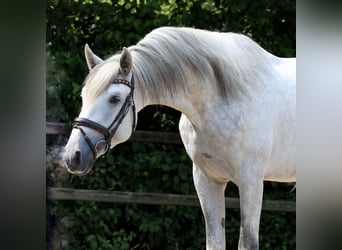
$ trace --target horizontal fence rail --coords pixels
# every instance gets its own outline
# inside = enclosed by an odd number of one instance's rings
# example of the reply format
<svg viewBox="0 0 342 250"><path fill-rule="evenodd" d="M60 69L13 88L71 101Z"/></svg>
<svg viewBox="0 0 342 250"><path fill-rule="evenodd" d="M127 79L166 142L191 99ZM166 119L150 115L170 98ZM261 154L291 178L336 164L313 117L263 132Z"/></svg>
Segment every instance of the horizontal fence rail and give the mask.
<svg viewBox="0 0 342 250"><path fill-rule="evenodd" d="M197 196L191 195L166 194L154 193L140 193L134 192L112 191L93 190L75 189L51 187L47 187L47 198L51 200L64 200L87 201L118 203L129 203L153 205L166 205L189 206L200 206ZM272 211L295 212L295 202L291 201L276 201L264 200L262 208L264 210ZM238 198L225 198L225 204L227 208L239 209L240 206Z"/></svg>
<svg viewBox="0 0 342 250"><path fill-rule="evenodd" d="M138 204L161 205L193 206L200 206L197 196L173 194L147 193L128 192L118 191L86 190L80 189L59 188L55 187L47 187L47 198L50 200L63 200L86 201L106 202L117 203L133 203ZM129 141L142 142L166 143L183 144L178 133L164 132L140 131L135 131ZM264 200L262 208L264 210L272 211L295 212L296 210L296 201ZM46 134L53 135L65 134L69 133L64 123L46 122ZM225 199L226 208L238 209L240 206L238 198L232 198L230 197Z"/></svg>

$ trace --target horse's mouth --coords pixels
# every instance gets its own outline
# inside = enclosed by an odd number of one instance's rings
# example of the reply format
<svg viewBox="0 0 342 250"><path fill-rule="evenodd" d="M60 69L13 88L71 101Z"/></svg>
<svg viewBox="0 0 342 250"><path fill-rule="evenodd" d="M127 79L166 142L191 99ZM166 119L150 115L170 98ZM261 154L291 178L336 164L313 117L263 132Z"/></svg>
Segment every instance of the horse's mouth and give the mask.
<svg viewBox="0 0 342 250"><path fill-rule="evenodd" d="M81 165L73 166L70 162L66 161L61 161L60 164L61 167L65 169L71 174L78 176L82 176L86 175L90 172L91 172L93 165L92 163L86 165L82 167Z"/></svg>
<svg viewBox="0 0 342 250"><path fill-rule="evenodd" d="M92 166L85 167L84 169L80 170L71 170L67 165L67 171L71 174L78 176L84 176L88 174L92 169Z"/></svg>

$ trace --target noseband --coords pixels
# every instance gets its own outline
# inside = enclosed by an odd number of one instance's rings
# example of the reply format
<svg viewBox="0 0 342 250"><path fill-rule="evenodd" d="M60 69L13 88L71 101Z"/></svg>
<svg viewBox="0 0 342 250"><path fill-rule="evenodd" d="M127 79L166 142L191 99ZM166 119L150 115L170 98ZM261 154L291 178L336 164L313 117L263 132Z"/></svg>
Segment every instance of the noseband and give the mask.
<svg viewBox="0 0 342 250"><path fill-rule="evenodd" d="M73 128L79 129L92 152L95 160L98 155L106 156L110 149L111 145L111 141L121 123L127 114L131 106L132 108L133 121L132 128L132 134L135 129L136 123L135 109L135 105L133 96L134 90L134 78L132 73L131 81L120 79L116 79L110 84L123 84L131 88L129 95L126 98L121 108L110 125L106 128L100 124L85 118L81 118L79 117L74 120L73 124ZM90 139L84 131L82 127L87 127L97 131L103 135L104 139L100 140L94 145Z"/></svg>

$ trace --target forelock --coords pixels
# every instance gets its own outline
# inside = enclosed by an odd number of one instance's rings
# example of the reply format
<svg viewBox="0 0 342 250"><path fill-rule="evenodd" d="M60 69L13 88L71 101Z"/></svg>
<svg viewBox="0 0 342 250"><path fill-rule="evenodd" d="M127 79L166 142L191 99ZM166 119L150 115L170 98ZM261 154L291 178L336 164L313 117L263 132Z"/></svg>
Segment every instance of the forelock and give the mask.
<svg viewBox="0 0 342 250"><path fill-rule="evenodd" d="M108 60L94 67L89 73L86 78L84 82L84 87L82 91L82 95L84 99L88 102L92 102L102 93L106 90L109 85L117 76L119 72L119 64L116 60L112 60L108 59Z"/></svg>

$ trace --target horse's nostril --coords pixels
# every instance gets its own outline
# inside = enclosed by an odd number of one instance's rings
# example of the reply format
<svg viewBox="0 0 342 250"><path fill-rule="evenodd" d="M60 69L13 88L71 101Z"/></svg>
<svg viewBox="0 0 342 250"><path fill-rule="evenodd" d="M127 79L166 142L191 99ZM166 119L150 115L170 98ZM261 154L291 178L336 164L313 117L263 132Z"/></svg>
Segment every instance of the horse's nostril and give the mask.
<svg viewBox="0 0 342 250"><path fill-rule="evenodd" d="M76 151L74 156L73 161L74 165L80 165L81 163L81 152L80 151Z"/></svg>

